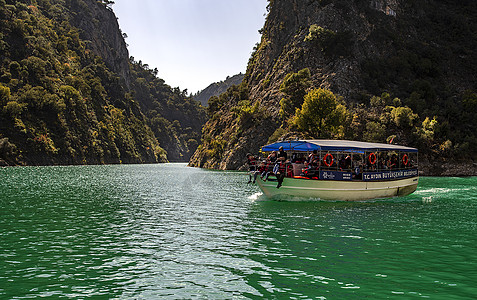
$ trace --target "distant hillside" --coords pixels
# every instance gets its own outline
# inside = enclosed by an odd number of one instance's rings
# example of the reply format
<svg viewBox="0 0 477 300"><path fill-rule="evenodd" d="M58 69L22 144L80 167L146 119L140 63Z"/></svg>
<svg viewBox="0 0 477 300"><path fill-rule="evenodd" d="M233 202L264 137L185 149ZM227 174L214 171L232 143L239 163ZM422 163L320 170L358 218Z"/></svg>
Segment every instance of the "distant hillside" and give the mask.
<svg viewBox="0 0 477 300"><path fill-rule="evenodd" d="M210 84L208 87L194 95L193 98L198 101L204 106L208 105L208 101L211 97L220 95L226 91L229 87L233 85L237 85L241 83L245 75L241 73L231 77L227 77L227 79L223 81Z"/></svg>
<svg viewBox="0 0 477 300"><path fill-rule="evenodd" d="M190 165L209 168L234 169L243 167L245 153L258 151L260 146L285 136L298 136L312 138L344 138L368 141L385 142L392 140L396 143L418 147L421 151L421 164L426 174L445 175L477 175L477 75L477 1L470 0L460 1L356 0L315 0L309 1L269 0L268 15L262 31L262 39L252 54L243 83L214 98L208 109L210 118L204 127L202 143L190 161ZM317 99L318 95L326 95L324 99L333 99L330 111L317 122L318 115L311 112L304 101L307 94L309 99ZM321 92L320 88L331 91L334 96Z"/></svg>
<svg viewBox="0 0 477 300"><path fill-rule="evenodd" d="M173 89L157 77L157 70L150 70L148 66L129 57L125 41L117 23L117 19L110 7L112 1L80 0L57 1L53 0L0 0L0 165L94 164L107 163L148 163L172 160L187 161L199 143L202 125L205 121L205 113L200 104L178 89Z"/></svg>

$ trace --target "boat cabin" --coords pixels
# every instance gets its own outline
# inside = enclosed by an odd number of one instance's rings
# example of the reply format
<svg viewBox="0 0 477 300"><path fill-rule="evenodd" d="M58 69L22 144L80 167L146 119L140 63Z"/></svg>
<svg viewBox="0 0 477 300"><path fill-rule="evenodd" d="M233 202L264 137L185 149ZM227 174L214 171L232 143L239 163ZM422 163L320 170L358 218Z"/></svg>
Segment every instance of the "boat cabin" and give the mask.
<svg viewBox="0 0 477 300"><path fill-rule="evenodd" d="M287 161L280 163L279 170L288 178L315 180L360 181L377 181L394 180L418 176L418 149L399 145L340 140L296 140L278 142L262 147L262 152L268 153L278 151L282 148L287 154ZM261 166L262 170L276 174L273 170L277 171L276 163L264 161Z"/></svg>

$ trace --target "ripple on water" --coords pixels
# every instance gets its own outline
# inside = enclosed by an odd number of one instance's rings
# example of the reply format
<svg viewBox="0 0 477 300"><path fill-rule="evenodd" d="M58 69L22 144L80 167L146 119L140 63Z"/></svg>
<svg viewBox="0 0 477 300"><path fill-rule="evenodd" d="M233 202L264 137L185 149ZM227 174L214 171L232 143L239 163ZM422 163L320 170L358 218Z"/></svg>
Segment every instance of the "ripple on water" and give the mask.
<svg viewBox="0 0 477 300"><path fill-rule="evenodd" d="M15 168L0 169L0 282L0 298L68 297L147 298L315 298L324 299L416 297L441 297L470 298L476 294L475 254L477 242L475 178L421 178L418 191L408 197L382 201L353 203L331 202L276 202L267 200L256 186L248 185L244 173L208 171L186 167L180 164L156 165L53 167Z"/></svg>

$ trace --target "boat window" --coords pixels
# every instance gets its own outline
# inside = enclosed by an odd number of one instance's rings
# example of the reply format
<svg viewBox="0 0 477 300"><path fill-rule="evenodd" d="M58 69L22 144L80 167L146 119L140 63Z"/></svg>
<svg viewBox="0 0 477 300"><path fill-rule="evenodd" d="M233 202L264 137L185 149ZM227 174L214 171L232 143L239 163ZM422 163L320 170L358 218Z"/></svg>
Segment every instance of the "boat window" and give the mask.
<svg viewBox="0 0 477 300"><path fill-rule="evenodd" d="M408 168L417 168L418 166L418 153L416 152L412 153L408 153L409 161Z"/></svg>
<svg viewBox="0 0 477 300"><path fill-rule="evenodd" d="M339 159L337 165L339 171L349 172L352 168L352 157L351 159L352 154L347 152L339 152L338 151L337 156Z"/></svg>
<svg viewBox="0 0 477 300"><path fill-rule="evenodd" d="M385 171L386 169L386 161L387 155L386 151L380 151L378 152L377 153L377 170L380 171Z"/></svg>

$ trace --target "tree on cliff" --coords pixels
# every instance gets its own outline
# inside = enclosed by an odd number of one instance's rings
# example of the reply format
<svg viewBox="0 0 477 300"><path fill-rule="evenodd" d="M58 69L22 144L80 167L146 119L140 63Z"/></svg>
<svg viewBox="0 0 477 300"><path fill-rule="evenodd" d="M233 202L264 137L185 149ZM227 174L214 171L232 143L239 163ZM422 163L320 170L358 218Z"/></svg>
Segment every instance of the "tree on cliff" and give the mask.
<svg viewBox="0 0 477 300"><path fill-rule="evenodd" d="M349 118L349 114L346 108L331 91L319 88L312 90L305 95L303 104L301 109L297 109L292 125L299 131L307 133L316 138L321 138L338 137L343 135L346 122Z"/></svg>

